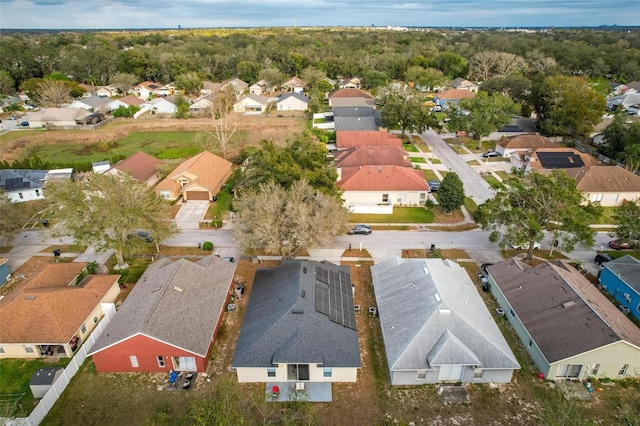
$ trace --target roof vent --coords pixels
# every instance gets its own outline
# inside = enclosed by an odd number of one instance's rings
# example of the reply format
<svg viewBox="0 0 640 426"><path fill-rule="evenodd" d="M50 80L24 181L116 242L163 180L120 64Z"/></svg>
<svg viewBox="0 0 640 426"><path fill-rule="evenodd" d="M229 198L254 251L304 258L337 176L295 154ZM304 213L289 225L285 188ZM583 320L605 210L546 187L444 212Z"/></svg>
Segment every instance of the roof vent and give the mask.
<svg viewBox="0 0 640 426"><path fill-rule="evenodd" d="M449 309L440 309L439 312L441 314L450 314L451 312L451 310Z"/></svg>
<svg viewBox="0 0 640 426"><path fill-rule="evenodd" d="M306 293L305 290L301 290L301 293L300 294L302 298L305 298Z"/></svg>
<svg viewBox="0 0 640 426"><path fill-rule="evenodd" d="M434 297L436 301L436 302L440 302L441 300L441 299L438 293L436 293L435 292Z"/></svg>
<svg viewBox="0 0 640 426"><path fill-rule="evenodd" d="M567 308L576 304L575 301L567 301L569 302L562 303L562 307L565 308Z"/></svg>
<svg viewBox="0 0 640 426"><path fill-rule="evenodd" d="M302 309L292 309L291 313L294 314L304 314L304 310Z"/></svg>
<svg viewBox="0 0 640 426"><path fill-rule="evenodd" d="M377 168L380 173L382 170L382 166L378 166Z"/></svg>
<svg viewBox="0 0 640 426"><path fill-rule="evenodd" d="M28 300L35 300L36 298L37 297L33 295L32 295L25 296L25 299Z"/></svg>
<svg viewBox="0 0 640 426"><path fill-rule="evenodd" d="M180 287L176 286L175 287L174 285L173 290L177 292L182 293L184 292L184 289Z"/></svg>

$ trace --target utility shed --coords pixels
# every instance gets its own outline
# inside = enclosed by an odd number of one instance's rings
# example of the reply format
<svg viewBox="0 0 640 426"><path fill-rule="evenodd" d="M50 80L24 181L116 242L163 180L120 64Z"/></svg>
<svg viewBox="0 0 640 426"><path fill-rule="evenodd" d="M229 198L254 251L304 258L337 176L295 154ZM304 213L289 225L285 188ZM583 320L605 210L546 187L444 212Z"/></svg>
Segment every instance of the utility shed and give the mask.
<svg viewBox="0 0 640 426"><path fill-rule="evenodd" d="M43 398L45 395L53 385L56 380L61 376L64 371L62 367L52 367L50 368L41 368L33 373L30 383L30 388L34 398Z"/></svg>

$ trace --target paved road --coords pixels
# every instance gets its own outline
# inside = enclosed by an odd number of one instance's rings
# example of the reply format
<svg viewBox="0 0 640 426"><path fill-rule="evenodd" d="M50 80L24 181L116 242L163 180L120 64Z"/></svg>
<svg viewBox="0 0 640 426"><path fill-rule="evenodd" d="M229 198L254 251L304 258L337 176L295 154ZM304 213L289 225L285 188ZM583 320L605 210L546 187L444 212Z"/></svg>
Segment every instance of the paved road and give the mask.
<svg viewBox="0 0 640 426"><path fill-rule="evenodd" d="M466 162L464 158L456 153L442 138L439 134L432 130L429 130L420 135L433 151L435 157L439 159L448 169L457 173L464 185L465 194L473 199L479 205L483 203L494 196L494 192L486 181Z"/></svg>

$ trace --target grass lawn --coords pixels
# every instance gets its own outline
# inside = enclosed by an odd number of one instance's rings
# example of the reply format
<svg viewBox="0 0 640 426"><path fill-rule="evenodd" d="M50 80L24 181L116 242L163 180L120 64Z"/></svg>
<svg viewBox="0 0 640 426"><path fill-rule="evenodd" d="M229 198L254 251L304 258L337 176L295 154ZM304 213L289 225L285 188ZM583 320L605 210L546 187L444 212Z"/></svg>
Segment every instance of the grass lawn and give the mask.
<svg viewBox="0 0 640 426"><path fill-rule="evenodd" d="M409 143L403 143L403 149L408 152L419 152L419 151L413 144Z"/></svg>
<svg viewBox="0 0 640 426"><path fill-rule="evenodd" d="M504 180L506 180L512 178L513 176L512 174L504 171L496 171L495 173L501 178Z"/></svg>
<svg viewBox="0 0 640 426"><path fill-rule="evenodd" d="M485 174L487 175L482 175L482 178L486 180L492 188L500 188L504 186L504 185L493 176L489 174Z"/></svg>
<svg viewBox="0 0 640 426"><path fill-rule="evenodd" d="M217 202L211 202L206 213L204 217L205 220L210 221L228 219L229 215L229 212L233 198L232 194L226 189L220 191L217 195Z"/></svg>
<svg viewBox="0 0 640 426"><path fill-rule="evenodd" d="M432 223L435 216L433 212L421 207L394 207L394 211L392 215L369 214L350 214L350 222L355 223Z"/></svg>
<svg viewBox="0 0 640 426"><path fill-rule="evenodd" d="M417 145L422 151L426 153L431 152L431 150L427 144L423 141L421 137L417 136L412 136L413 143Z"/></svg>
<svg viewBox="0 0 640 426"><path fill-rule="evenodd" d="M441 164L441 161L439 159L435 158L431 158L430 161L433 164Z"/></svg>
<svg viewBox="0 0 640 426"><path fill-rule="evenodd" d="M426 181L437 180L438 180L438 178L433 170L422 169L424 170L423 171L424 178Z"/></svg>
<svg viewBox="0 0 640 426"><path fill-rule="evenodd" d="M476 203L473 199L469 197L465 197L464 204L464 206L471 216L473 217L478 208L477 204Z"/></svg>
<svg viewBox="0 0 640 426"><path fill-rule="evenodd" d="M424 158L420 157L410 157L410 161L413 163L426 163L426 160Z"/></svg>
<svg viewBox="0 0 640 426"><path fill-rule="evenodd" d="M9 416L23 417L29 414L37 404L39 400L34 399L29 385L33 372L41 368L59 367L64 367L70 362L70 358L60 358L51 363L42 359L27 360L23 359L0 359L0 395L2 395L2 401L0 401L0 411L2 415L9 414Z"/></svg>

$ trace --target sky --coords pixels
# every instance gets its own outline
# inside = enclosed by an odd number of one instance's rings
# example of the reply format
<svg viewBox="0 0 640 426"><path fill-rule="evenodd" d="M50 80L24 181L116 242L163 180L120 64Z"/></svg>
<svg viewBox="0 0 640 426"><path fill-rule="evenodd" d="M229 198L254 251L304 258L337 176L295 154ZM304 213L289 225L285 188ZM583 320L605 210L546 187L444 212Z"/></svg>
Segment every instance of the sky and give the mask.
<svg viewBox="0 0 640 426"><path fill-rule="evenodd" d="M352 26L487 27L565 27L610 25L629 26L640 26L640 1L635 0L402 0L135 0L0 0L0 29L112 29L167 28L262 27Z"/></svg>

